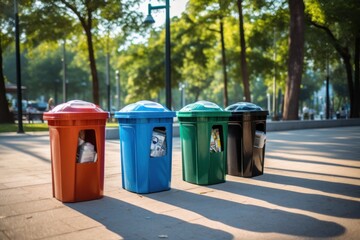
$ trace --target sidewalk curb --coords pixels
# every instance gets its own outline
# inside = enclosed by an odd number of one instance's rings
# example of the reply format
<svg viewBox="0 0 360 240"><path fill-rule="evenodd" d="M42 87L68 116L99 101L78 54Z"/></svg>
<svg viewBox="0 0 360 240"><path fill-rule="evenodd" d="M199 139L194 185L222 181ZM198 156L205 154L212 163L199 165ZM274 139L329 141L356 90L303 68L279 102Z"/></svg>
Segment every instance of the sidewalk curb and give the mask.
<svg viewBox="0 0 360 240"><path fill-rule="evenodd" d="M305 120L283 121L268 121L266 125L267 132L276 131L281 131L296 130L303 129L326 128L343 127L356 126L360 126L360 119L338 119L336 120L311 120L307 121ZM119 139L119 128L106 128L106 139ZM179 123L174 123L173 128L173 137L180 137L179 130Z"/></svg>

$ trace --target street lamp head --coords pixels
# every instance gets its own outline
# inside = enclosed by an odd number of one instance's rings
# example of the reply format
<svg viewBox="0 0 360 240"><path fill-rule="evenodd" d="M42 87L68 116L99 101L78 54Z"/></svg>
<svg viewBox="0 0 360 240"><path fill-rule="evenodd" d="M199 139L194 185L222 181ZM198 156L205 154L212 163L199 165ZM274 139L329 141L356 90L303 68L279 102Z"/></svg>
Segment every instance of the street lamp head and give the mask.
<svg viewBox="0 0 360 240"><path fill-rule="evenodd" d="M148 14L143 22L143 23L147 24L151 24L155 23L155 21L151 14Z"/></svg>
<svg viewBox="0 0 360 240"><path fill-rule="evenodd" d="M153 8L149 2L148 7L148 14L143 22L145 24L151 24L155 23L155 21L151 14L151 11Z"/></svg>

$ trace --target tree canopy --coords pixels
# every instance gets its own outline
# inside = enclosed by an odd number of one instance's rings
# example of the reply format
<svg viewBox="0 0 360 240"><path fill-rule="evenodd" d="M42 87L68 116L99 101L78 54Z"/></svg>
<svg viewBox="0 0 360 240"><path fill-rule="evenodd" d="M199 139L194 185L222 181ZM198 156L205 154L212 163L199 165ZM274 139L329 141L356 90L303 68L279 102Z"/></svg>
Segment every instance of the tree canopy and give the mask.
<svg viewBox="0 0 360 240"><path fill-rule="evenodd" d="M186 103L202 100L212 101L224 107L232 103L251 99L251 101L270 111L272 116L279 116L291 109L291 116L284 119L297 119L304 104L321 114L325 107L321 93L328 73L332 90L331 102L334 112L343 106L351 106L351 116L356 117L359 112L359 84L360 4L357 0L341 1L310 0L290 1L257 0L227 1L216 0L206 1L188 0L185 11L171 19L172 107L176 110L181 108L183 104L181 96L185 96ZM57 105L62 101L62 82L66 70L67 99L79 98L96 103L105 108L107 101L106 78L110 75L110 105L118 107L140 100L147 99L165 103L164 63L165 59L165 26L149 27L141 24L144 17L138 7L146 5L146 1L130 1L110 0L106 1L30 0L19 0L22 57L23 83L27 88L24 97L30 101L43 95L45 99L56 96ZM3 61L0 82L14 82L13 9L12 0L0 2L1 32L1 54ZM297 52L291 53L291 44L294 39L291 34L291 4L304 2L303 50L296 46ZM296 85L287 84L287 79L291 78L294 58L302 54L303 67L297 70ZM294 101L287 102L285 94L294 97ZM240 18L239 2L242 8L242 22ZM105 65L108 57L110 65Z"/></svg>

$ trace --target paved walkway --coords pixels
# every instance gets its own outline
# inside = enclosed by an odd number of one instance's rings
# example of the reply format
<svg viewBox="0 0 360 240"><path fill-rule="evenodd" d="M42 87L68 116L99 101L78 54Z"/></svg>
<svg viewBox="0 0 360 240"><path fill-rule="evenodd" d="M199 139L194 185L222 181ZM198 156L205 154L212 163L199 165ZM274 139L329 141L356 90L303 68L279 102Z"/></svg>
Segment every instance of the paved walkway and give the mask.
<svg viewBox="0 0 360 240"><path fill-rule="evenodd" d="M341 128L301 130L267 133L268 140L266 148L265 174L254 178L226 177L226 183L208 186L199 186L182 181L181 151L179 138L174 138L172 181L172 190L163 192L142 195L129 192L121 188L121 178L118 140L107 140L105 156L105 190L103 199L85 202L66 204L52 198L49 137L47 133L18 135L14 134L0 134L0 239L178 239L315 239L319 238L334 239L360 239L360 127L344 127Z"/></svg>

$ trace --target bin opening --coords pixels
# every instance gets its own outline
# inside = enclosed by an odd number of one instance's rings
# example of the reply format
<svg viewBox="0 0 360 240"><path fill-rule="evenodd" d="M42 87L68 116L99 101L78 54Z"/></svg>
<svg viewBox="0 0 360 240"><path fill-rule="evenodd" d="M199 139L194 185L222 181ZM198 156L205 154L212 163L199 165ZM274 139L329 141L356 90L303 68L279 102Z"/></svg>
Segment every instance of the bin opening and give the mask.
<svg viewBox="0 0 360 240"><path fill-rule="evenodd" d="M165 156L167 151L166 140L166 128L164 127L155 127L152 132L152 137L150 147L150 157L161 157Z"/></svg>
<svg viewBox="0 0 360 240"><path fill-rule="evenodd" d="M79 163L83 163L96 162L97 160L96 138L95 131L92 129L83 129L85 130L80 130L78 136L78 144L76 158L76 162Z"/></svg>
<svg viewBox="0 0 360 240"><path fill-rule="evenodd" d="M260 131L256 131L255 134L254 143L254 147L257 148L263 148L265 144L266 140L266 134L264 132Z"/></svg>
<svg viewBox="0 0 360 240"><path fill-rule="evenodd" d="M223 146L223 142L222 135L223 137L222 130L222 126L220 125L216 125L211 128L210 144L210 152L212 153L221 152L223 151L222 146Z"/></svg>

